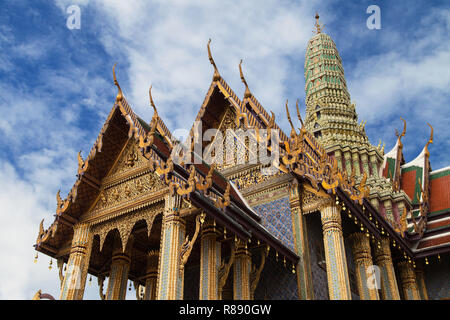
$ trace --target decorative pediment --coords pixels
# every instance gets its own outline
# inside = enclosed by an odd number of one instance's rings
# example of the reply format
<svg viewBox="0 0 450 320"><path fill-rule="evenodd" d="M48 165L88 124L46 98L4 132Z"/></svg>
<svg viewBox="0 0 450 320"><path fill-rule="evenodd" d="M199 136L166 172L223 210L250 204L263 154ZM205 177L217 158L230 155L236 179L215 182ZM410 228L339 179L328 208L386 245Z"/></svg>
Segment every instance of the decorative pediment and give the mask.
<svg viewBox="0 0 450 320"><path fill-rule="evenodd" d="M143 196L155 191L160 190L166 187L162 181L152 173L146 173L146 174L139 176L130 179L104 188L101 192L99 198L91 211L89 212L89 216L94 216L106 210L115 208L116 207L127 203L131 203Z"/></svg>

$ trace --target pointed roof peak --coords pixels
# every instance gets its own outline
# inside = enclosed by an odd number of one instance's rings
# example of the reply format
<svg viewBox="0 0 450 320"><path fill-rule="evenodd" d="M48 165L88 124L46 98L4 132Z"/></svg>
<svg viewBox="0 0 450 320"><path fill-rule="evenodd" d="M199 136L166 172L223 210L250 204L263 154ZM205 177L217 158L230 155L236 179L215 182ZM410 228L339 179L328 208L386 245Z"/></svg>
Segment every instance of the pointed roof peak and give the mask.
<svg viewBox="0 0 450 320"><path fill-rule="evenodd" d="M113 73L114 83L117 87L118 88L118 92L116 98L116 102L121 101L123 98L123 94L120 86L117 80L115 72L115 68L117 64L116 62L113 67Z"/></svg>
<svg viewBox="0 0 450 320"><path fill-rule="evenodd" d="M241 80L244 84L246 88L244 95L244 98L248 98L252 96L251 92L250 91L247 83L242 71L242 64L243 60L241 58L239 65L240 76Z"/></svg>
<svg viewBox="0 0 450 320"><path fill-rule="evenodd" d="M221 77L217 67L211 53L210 47L211 39L208 40L207 46L208 56L211 64L213 65L214 69L213 81L218 81Z"/></svg>
<svg viewBox="0 0 450 320"><path fill-rule="evenodd" d="M319 22L319 15L316 11L315 20L316 18L315 26L316 30L314 30L315 34L320 34L323 30L325 27L325 25L320 25Z"/></svg>

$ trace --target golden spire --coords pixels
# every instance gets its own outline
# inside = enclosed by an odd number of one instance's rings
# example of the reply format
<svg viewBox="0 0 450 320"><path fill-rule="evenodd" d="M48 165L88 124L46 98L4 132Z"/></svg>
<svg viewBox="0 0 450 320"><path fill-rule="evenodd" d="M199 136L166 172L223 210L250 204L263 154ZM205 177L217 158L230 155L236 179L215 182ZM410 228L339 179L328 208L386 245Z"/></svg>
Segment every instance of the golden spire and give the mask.
<svg viewBox="0 0 450 320"><path fill-rule="evenodd" d="M425 154L428 158L429 156L428 145L433 143L433 127L428 123L426 123L430 126L431 130L431 133L430 138L426 144L425 147Z"/></svg>
<svg viewBox="0 0 450 320"><path fill-rule="evenodd" d="M220 79L220 75L218 71L218 69L212 57L211 51L210 48L210 44L211 40L210 38L207 45L208 55L211 64L212 64L214 68L214 71L213 80L216 81Z"/></svg>
<svg viewBox="0 0 450 320"><path fill-rule="evenodd" d="M317 34L321 33L325 26L326 25L320 25L319 22L319 15L316 11L316 15L315 17L316 21L315 26L316 28L315 33Z"/></svg>
<svg viewBox="0 0 450 320"><path fill-rule="evenodd" d="M241 64L242 66L242 60L241 58L239 65L240 76L242 81L244 84L246 88L244 95L245 98L247 98L251 97L251 93L249 89L248 85L245 79L243 74Z"/></svg>
<svg viewBox="0 0 450 320"><path fill-rule="evenodd" d="M118 82L116 78L115 70L116 64L114 64L113 69L114 84L118 87L118 93L116 97L116 101L121 101L123 97L122 91Z"/></svg>

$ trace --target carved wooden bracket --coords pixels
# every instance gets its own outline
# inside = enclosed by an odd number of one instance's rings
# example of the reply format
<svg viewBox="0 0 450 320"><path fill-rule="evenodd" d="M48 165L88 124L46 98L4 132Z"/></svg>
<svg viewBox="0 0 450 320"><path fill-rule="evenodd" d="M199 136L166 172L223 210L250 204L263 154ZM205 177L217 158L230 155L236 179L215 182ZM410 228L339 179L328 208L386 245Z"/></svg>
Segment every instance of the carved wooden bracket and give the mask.
<svg viewBox="0 0 450 320"><path fill-rule="evenodd" d="M228 263L225 263L225 260L222 260L221 266L219 268L219 282L218 286L219 298L220 300L222 297L222 293L228 277L231 267L233 264L235 260L235 250L233 242L231 245L231 255L229 260Z"/></svg>
<svg viewBox="0 0 450 320"><path fill-rule="evenodd" d="M180 258L180 263L179 267L180 275L184 271L184 267L187 262L192 250L194 244L198 236L200 230L201 224L203 224L205 218L205 214L203 212L202 214L196 216L196 227L195 232L191 240L189 242L189 236L186 236L186 238L184 242L181 246L181 250L179 258Z"/></svg>
<svg viewBox="0 0 450 320"><path fill-rule="evenodd" d="M261 260L260 265L257 269L255 264L253 267L250 276L250 289L251 299L254 299L254 293L259 282L261 273L263 269L265 264L266 254L264 249L261 249Z"/></svg>

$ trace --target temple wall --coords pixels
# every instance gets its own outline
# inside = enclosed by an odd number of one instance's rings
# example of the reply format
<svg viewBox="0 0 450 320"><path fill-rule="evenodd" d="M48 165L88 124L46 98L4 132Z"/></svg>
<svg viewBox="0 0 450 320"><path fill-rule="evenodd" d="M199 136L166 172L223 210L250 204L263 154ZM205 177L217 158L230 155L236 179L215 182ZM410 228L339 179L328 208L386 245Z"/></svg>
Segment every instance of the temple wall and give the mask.
<svg viewBox="0 0 450 320"><path fill-rule="evenodd" d="M289 197L287 196L278 199L272 200L269 197L270 202L258 205L253 207L254 211L262 218L261 223L267 230L284 244L295 252L294 245L292 226L291 212L290 208Z"/></svg>
<svg viewBox="0 0 450 320"><path fill-rule="evenodd" d="M428 259L430 261L428 265L425 266L425 281L427 289L428 296L430 300L450 299L450 253L445 254L441 254L441 261L439 262L435 256Z"/></svg>

